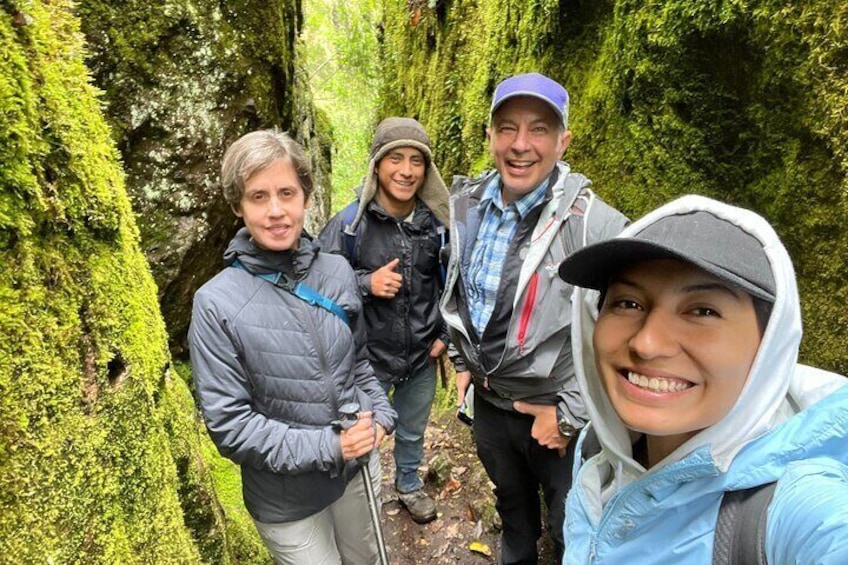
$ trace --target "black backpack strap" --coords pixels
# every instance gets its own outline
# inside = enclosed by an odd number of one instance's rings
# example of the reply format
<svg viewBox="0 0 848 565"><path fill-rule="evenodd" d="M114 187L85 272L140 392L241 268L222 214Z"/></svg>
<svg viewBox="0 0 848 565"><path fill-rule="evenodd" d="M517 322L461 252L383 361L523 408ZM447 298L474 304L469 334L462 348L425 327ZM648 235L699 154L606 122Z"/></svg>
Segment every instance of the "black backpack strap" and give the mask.
<svg viewBox="0 0 848 565"><path fill-rule="evenodd" d="M726 492L723 496L715 529L713 559L713 565L763 565L767 563L765 549L765 543L768 507L777 484L773 482L743 490Z"/></svg>
<svg viewBox="0 0 848 565"><path fill-rule="evenodd" d="M358 199L351 202L341 211L342 225L342 235L344 246L345 255L349 262L353 263L353 259L358 235L358 225L356 230L352 230L352 225L356 218L359 206Z"/></svg>

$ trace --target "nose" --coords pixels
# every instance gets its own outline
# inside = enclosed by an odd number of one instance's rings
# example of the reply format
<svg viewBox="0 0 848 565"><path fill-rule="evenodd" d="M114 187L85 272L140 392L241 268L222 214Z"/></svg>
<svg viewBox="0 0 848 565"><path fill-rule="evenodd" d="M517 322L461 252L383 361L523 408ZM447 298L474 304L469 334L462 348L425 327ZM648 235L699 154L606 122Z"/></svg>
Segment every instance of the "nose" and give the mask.
<svg viewBox="0 0 848 565"><path fill-rule="evenodd" d="M635 332L629 339L628 344L631 351L640 358L645 360L675 356L679 350L679 344L675 337L675 332L671 319L661 311L655 309L648 312Z"/></svg>
<svg viewBox="0 0 848 565"><path fill-rule="evenodd" d="M521 125L516 132L511 144L511 148L517 153L521 153L529 150L529 129Z"/></svg>
<svg viewBox="0 0 848 565"><path fill-rule="evenodd" d="M281 201L277 196L273 196L269 199L268 208L268 213L270 217L278 217L282 215L283 211L283 206Z"/></svg>
<svg viewBox="0 0 848 565"><path fill-rule="evenodd" d="M409 177L413 174L411 161L408 159L404 159L401 164L399 172L404 177Z"/></svg>

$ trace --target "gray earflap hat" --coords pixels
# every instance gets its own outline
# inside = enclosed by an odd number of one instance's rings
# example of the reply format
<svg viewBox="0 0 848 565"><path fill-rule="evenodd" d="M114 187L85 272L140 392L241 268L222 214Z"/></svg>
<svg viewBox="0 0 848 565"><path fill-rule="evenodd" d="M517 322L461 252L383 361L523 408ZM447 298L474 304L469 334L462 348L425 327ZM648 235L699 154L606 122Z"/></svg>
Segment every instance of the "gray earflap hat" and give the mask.
<svg viewBox="0 0 848 565"><path fill-rule="evenodd" d="M424 155L426 168L424 182L416 194L429 208L442 224L449 225L449 192L437 168L433 162L429 138L423 126L415 119L403 117L391 117L385 119L377 126L371 146L368 173L363 184L359 200L360 204L355 220L351 225L354 230L367 205L375 196L378 186L376 170L378 162L393 149L401 147L411 147L419 150Z"/></svg>

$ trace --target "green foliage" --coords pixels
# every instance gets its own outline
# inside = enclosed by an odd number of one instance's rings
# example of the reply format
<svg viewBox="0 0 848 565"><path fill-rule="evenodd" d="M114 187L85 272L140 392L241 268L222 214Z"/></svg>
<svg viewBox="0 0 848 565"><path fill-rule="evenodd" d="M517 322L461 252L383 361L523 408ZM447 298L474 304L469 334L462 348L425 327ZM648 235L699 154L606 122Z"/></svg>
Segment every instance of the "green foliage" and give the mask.
<svg viewBox="0 0 848 565"><path fill-rule="evenodd" d="M794 260L799 278L806 329L801 357L807 362L848 374L848 354L841 344L848 329L848 312L842 307L848 295L848 245L844 219L848 210L848 37L848 3L817 0L800 3L734 0L717 2L610 0L599 1L439 0L432 8L425 2L384 2L384 86L380 112L417 115L435 140L435 157L445 177L477 171L488 164L484 130L494 86L507 75L539 70L565 84L571 96L570 126L575 136L566 156L575 169L594 179L598 193L632 217L636 217L683 193L699 193L759 210L777 227Z"/></svg>
<svg viewBox="0 0 848 565"><path fill-rule="evenodd" d="M316 104L326 115L332 129L333 167L332 209L338 211L354 198L354 191L367 171L369 146L375 123L375 109L382 79L379 72L379 54L376 29L380 16L376 0L360 0L353 2L338 0L307 0L304 5L306 20L300 47L302 63L301 72L311 86Z"/></svg>

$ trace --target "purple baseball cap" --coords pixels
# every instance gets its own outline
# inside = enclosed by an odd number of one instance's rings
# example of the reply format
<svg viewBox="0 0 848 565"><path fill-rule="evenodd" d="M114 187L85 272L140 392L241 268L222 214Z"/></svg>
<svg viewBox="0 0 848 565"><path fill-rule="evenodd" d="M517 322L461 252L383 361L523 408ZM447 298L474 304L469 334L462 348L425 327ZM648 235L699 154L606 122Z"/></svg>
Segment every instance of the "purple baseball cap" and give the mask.
<svg viewBox="0 0 848 565"><path fill-rule="evenodd" d="M530 96L546 102L560 119L564 128L568 128L568 118L569 96L565 88L555 81L539 73L528 73L514 76L506 79L499 83L495 90L489 116L490 123L496 111L503 103L512 98L520 96Z"/></svg>

